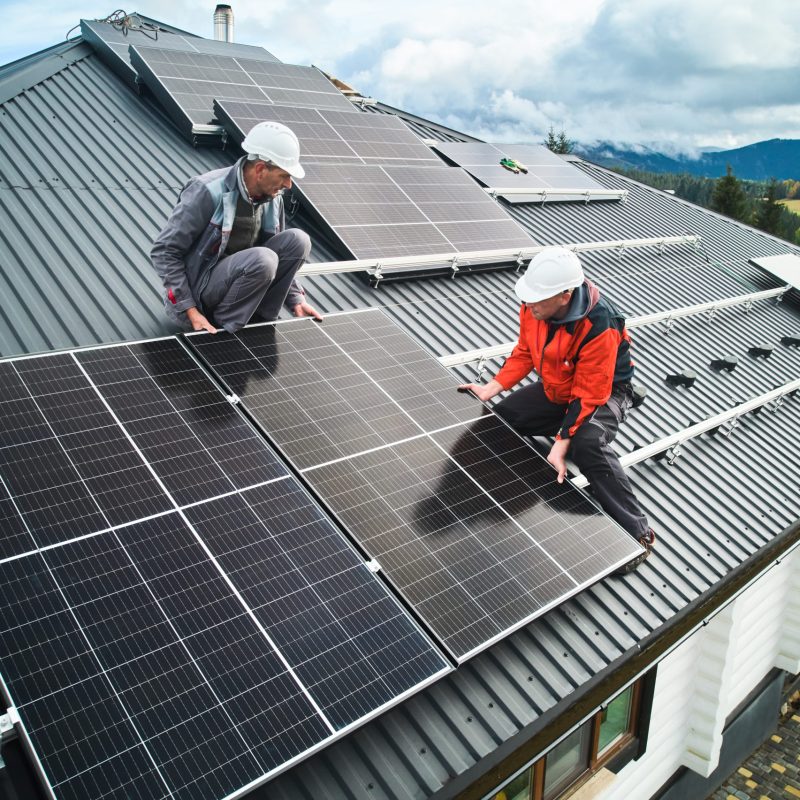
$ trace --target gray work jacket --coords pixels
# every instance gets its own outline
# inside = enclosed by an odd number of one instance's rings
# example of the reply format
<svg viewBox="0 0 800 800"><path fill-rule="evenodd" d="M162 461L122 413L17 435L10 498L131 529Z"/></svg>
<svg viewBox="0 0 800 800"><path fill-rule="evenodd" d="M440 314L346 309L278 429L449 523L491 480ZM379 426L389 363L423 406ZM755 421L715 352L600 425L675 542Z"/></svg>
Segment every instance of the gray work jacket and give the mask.
<svg viewBox="0 0 800 800"><path fill-rule="evenodd" d="M178 202L154 243L150 254L153 265L162 281L168 302L177 314L196 306L202 311L201 296L208 282L212 270L225 252L234 222L238 194L237 170L244 161L244 157L231 167L215 170L190 179L181 191ZM285 227L283 197L278 195L267 203L262 214L261 231L256 244L260 245ZM285 302L290 308L304 300L304 293L296 279L291 286Z"/></svg>

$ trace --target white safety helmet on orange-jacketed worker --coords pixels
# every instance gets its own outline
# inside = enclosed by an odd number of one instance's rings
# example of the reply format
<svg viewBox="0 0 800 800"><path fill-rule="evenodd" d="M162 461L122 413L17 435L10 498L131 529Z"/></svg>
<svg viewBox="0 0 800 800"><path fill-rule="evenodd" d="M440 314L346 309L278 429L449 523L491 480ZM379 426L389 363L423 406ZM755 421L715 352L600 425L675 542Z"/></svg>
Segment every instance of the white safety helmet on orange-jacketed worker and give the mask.
<svg viewBox="0 0 800 800"><path fill-rule="evenodd" d="M275 165L284 170L293 178L302 179L306 173L300 163L300 150L298 138L291 129L281 123L270 121L265 121L257 124L253 127L242 142L242 148L248 155L248 160L261 160Z"/></svg>
<svg viewBox="0 0 800 800"><path fill-rule="evenodd" d="M575 253L563 247L549 247L537 254L530 262L524 274L520 277L515 286L515 291L519 299L524 303L535 303L554 296L565 290L576 288L584 283L584 274L580 261Z"/></svg>

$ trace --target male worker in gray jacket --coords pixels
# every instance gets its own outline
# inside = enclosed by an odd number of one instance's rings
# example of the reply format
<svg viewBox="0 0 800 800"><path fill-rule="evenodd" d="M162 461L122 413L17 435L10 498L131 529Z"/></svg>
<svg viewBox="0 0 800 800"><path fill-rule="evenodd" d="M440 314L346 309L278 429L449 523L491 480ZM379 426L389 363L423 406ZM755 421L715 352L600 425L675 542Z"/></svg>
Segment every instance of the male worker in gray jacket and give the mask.
<svg viewBox="0 0 800 800"><path fill-rule="evenodd" d="M296 316L322 317L307 301L295 275L307 258L311 241L306 233L296 229L285 230L282 190L292 186L292 178L302 178L305 174L299 159L299 143L293 131L277 122L263 122L254 126L241 145L246 154L233 167L216 170L191 179L183 189L177 204L150 251L153 264L164 284L166 315L183 330L216 332L218 326L233 334L250 321L271 321L277 317L284 301Z"/></svg>

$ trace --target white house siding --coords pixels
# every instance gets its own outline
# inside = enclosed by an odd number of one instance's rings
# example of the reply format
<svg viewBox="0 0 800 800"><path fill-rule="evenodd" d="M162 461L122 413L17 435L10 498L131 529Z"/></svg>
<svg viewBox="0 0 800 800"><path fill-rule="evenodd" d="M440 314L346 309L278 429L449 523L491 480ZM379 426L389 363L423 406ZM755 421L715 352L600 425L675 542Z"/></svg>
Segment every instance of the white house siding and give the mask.
<svg viewBox="0 0 800 800"><path fill-rule="evenodd" d="M771 569L734 601L682 644L659 664L649 731L647 751L640 759L627 765L609 786L595 795L598 800L626 800L652 797L680 766L688 766L703 775L709 775L717 765L724 721L774 666L798 670L800 651L800 552L796 551Z"/></svg>

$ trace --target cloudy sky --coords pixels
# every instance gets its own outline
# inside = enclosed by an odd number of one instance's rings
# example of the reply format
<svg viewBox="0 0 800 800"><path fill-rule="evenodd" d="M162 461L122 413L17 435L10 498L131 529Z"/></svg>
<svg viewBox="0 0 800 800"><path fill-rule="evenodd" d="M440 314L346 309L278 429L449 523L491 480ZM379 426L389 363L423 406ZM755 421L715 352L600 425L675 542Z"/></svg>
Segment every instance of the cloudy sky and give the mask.
<svg viewBox="0 0 800 800"><path fill-rule="evenodd" d="M692 152L701 147L731 148L770 138L800 138L800 2L793 0L532 0L460 0L231 0L235 15L235 40L263 46L286 62L316 65L383 101L492 141L540 141L550 125L585 144L601 141L653 146L672 152ZM117 7L93 0L0 0L3 24L0 40L0 64L61 41L80 18L103 18ZM127 8L208 38L213 36L213 0L204 8L195 0L146 0Z"/></svg>

